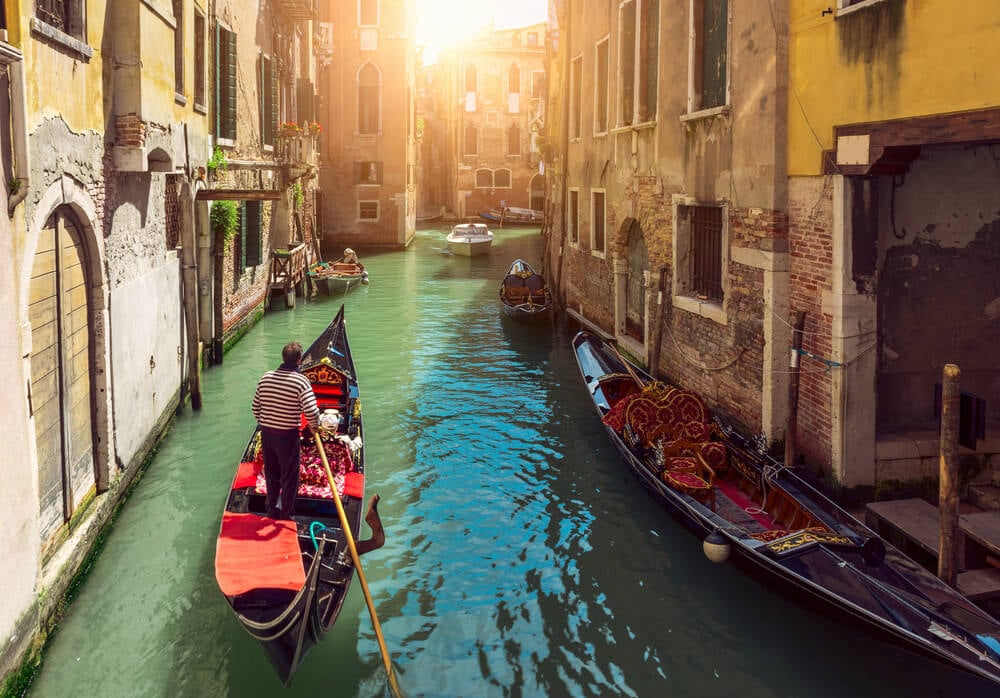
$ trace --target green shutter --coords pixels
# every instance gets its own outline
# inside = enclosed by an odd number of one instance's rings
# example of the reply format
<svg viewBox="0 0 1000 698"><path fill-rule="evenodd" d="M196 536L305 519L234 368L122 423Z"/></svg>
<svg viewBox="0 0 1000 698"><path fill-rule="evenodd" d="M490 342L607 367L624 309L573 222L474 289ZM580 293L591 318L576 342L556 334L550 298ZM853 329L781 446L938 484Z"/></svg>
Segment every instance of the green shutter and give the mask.
<svg viewBox="0 0 1000 698"><path fill-rule="evenodd" d="M214 47L213 56L214 62L214 132L217 138L221 136L221 103L222 85L221 62L221 25L217 22L215 26Z"/></svg>
<svg viewBox="0 0 1000 698"><path fill-rule="evenodd" d="M268 65L270 92L270 123L272 143L277 132L279 120L279 93L278 72L275 65L275 61L273 58L268 61Z"/></svg>
<svg viewBox="0 0 1000 698"><path fill-rule="evenodd" d="M240 230L240 239L239 262L238 267L241 271L247 267L247 249L248 245L247 224L247 201L241 201L239 210Z"/></svg>
<svg viewBox="0 0 1000 698"><path fill-rule="evenodd" d="M262 245L261 216L262 202L258 201L245 202L246 221L245 230L246 235L245 256L247 266L256 266L262 263Z"/></svg>
<svg viewBox="0 0 1000 698"><path fill-rule="evenodd" d="M226 95L226 137L235 140L236 136L236 91L237 57L236 34L227 30L226 75L227 86Z"/></svg>

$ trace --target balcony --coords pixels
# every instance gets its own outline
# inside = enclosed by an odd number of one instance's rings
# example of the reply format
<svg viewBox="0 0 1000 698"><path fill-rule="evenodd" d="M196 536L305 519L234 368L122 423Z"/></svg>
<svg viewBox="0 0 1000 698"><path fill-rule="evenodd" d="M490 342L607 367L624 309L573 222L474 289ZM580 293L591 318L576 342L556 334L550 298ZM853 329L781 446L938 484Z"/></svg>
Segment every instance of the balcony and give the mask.
<svg viewBox="0 0 1000 698"><path fill-rule="evenodd" d="M286 17L292 20L314 20L318 18L318 8L319 0L277 0L276 4L279 10L284 13Z"/></svg>
<svg viewBox="0 0 1000 698"><path fill-rule="evenodd" d="M318 162L317 141L318 137L304 131L292 134L284 133L278 135L276 147L277 155L283 165L289 168L289 177L296 178L308 174L316 169Z"/></svg>

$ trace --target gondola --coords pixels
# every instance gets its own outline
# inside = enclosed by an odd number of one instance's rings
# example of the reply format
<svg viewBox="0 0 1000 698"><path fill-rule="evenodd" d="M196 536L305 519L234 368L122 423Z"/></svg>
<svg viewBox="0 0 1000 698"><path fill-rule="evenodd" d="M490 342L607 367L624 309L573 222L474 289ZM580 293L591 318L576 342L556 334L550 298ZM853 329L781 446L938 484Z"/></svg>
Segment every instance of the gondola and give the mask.
<svg viewBox="0 0 1000 698"><path fill-rule="evenodd" d="M238 466L227 500L217 541L215 567L217 583L240 624L259 642L282 682L287 686L311 648L318 644L337 619L356 571L315 441L303 419L300 482L294 520L277 520L265 516L265 484L259 430L255 428ZM325 426L320 435L352 534L361 553L381 547L384 536L374 497L365 516L373 536L365 541L357 541L361 525L365 475L362 416L357 377L346 332L343 305L331 323L304 353L301 368L312 384Z"/></svg>
<svg viewBox="0 0 1000 698"><path fill-rule="evenodd" d="M510 266L500 285L498 293L502 312L515 320L529 322L549 317L552 302L551 292L543 277L537 273L528 263L521 259L517 259Z"/></svg>
<svg viewBox="0 0 1000 698"><path fill-rule="evenodd" d="M342 294L357 286L369 283L369 275L364 265L360 262L353 250L347 248L341 258L333 262L318 262L312 265L307 273L314 286L325 296L329 296Z"/></svg>
<svg viewBox="0 0 1000 698"><path fill-rule="evenodd" d="M747 439L719 416L710 417L700 397L691 391L659 382L620 356L614 346L584 330L571 341L584 383L610 439L626 465L655 499L703 540L704 553L717 563L731 558L742 570L779 582L782 589L826 609L833 618L856 620L881 638L1000 685L1000 622L887 542L808 483L806 479L766 454L762 439Z"/></svg>

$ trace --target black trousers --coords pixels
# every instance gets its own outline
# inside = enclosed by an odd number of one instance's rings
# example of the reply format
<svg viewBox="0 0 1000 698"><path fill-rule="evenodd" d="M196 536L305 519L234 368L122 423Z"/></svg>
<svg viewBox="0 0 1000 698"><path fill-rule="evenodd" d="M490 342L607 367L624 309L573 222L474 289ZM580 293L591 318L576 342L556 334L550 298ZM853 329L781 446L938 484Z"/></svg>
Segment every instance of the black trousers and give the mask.
<svg viewBox="0 0 1000 698"><path fill-rule="evenodd" d="M295 500L299 483L300 447L299 433L298 429L284 430L261 427L262 448L266 486L266 498L267 516L273 518L291 519L294 512Z"/></svg>

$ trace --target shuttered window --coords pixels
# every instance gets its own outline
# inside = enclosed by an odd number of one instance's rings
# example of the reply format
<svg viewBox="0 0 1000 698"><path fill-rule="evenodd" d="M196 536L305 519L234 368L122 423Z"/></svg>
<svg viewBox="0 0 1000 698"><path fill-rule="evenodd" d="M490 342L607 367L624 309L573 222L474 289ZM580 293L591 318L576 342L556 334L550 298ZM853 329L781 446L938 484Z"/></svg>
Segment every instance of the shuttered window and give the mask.
<svg viewBox="0 0 1000 698"><path fill-rule="evenodd" d="M689 110L694 111L719 107L727 105L727 67L728 45L728 0L692 0L692 20L693 40L692 53L693 81L690 92L691 105Z"/></svg>
<svg viewBox="0 0 1000 698"><path fill-rule="evenodd" d="M215 134L217 138L236 141L236 99L237 95L236 74L237 49L236 34L217 23L216 27L215 74L216 101L215 106Z"/></svg>
<svg viewBox="0 0 1000 698"><path fill-rule="evenodd" d="M245 238L244 251L244 263L246 267L256 266L262 263L263 251L262 216L263 201L245 201L242 206L241 219L246 221L242 227Z"/></svg>
<svg viewBox="0 0 1000 698"><path fill-rule="evenodd" d="M36 0L35 7L35 15L41 21L81 41L86 42L86 5L84 0Z"/></svg>
<svg viewBox="0 0 1000 698"><path fill-rule="evenodd" d="M357 121L359 134L366 135L373 135L379 132L381 119L379 85L380 78L378 69L372 64L368 63L361 68L358 75L358 112Z"/></svg>
<svg viewBox="0 0 1000 698"><path fill-rule="evenodd" d="M272 58L262 54L260 61L260 124L261 140L263 145L274 145L278 122L278 91L277 72Z"/></svg>
<svg viewBox="0 0 1000 698"><path fill-rule="evenodd" d="M206 77L205 73L206 67L205 37L206 23L205 16L196 10L194 18L194 101L197 106L207 107L206 98Z"/></svg>

